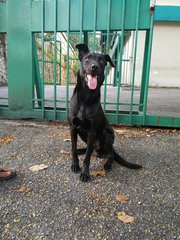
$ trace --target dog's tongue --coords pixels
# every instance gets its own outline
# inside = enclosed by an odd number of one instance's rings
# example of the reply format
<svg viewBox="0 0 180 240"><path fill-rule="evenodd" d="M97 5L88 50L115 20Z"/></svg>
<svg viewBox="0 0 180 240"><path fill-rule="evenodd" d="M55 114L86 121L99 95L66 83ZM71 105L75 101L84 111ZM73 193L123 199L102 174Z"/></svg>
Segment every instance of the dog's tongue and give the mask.
<svg viewBox="0 0 180 240"><path fill-rule="evenodd" d="M95 75L87 74L87 78L88 82L87 82L89 89L94 90L96 89L97 85L97 76Z"/></svg>

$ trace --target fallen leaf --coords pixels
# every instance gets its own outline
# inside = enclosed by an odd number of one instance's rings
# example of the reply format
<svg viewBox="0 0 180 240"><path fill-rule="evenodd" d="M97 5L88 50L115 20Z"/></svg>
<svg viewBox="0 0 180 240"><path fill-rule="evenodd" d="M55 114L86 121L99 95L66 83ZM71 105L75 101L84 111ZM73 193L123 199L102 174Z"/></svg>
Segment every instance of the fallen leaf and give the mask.
<svg viewBox="0 0 180 240"><path fill-rule="evenodd" d="M71 153L64 150L61 150L60 153L63 154L69 154Z"/></svg>
<svg viewBox="0 0 180 240"><path fill-rule="evenodd" d="M6 136L0 137L0 145L5 144L10 144L13 140L14 142L15 137L14 139L14 136L8 135Z"/></svg>
<svg viewBox="0 0 180 240"><path fill-rule="evenodd" d="M102 233L100 232L98 232L97 235L98 238L101 238L102 237Z"/></svg>
<svg viewBox="0 0 180 240"><path fill-rule="evenodd" d="M152 130L151 133L157 133L157 130Z"/></svg>
<svg viewBox="0 0 180 240"><path fill-rule="evenodd" d="M22 186L19 190L16 191L23 193L27 193L31 191L31 189L26 186Z"/></svg>
<svg viewBox="0 0 180 240"><path fill-rule="evenodd" d="M101 170L95 170L91 172L91 175L94 177L100 176L104 176L106 173L107 172L103 169Z"/></svg>
<svg viewBox="0 0 180 240"><path fill-rule="evenodd" d="M5 228L10 228L10 224L9 223L5 225Z"/></svg>
<svg viewBox="0 0 180 240"><path fill-rule="evenodd" d="M42 164L38 164L40 165L35 165L29 168L29 170L33 172L37 172L41 170L43 170L49 167L48 165Z"/></svg>
<svg viewBox="0 0 180 240"><path fill-rule="evenodd" d="M117 129L113 130L118 134L123 134L127 133L127 130Z"/></svg>
<svg viewBox="0 0 180 240"><path fill-rule="evenodd" d="M36 237L32 239L36 240L42 240L42 237L40 236L36 236Z"/></svg>
<svg viewBox="0 0 180 240"><path fill-rule="evenodd" d="M133 222L135 218L132 216L128 215L124 212L119 212L118 215L118 219L124 223L132 223Z"/></svg>
<svg viewBox="0 0 180 240"><path fill-rule="evenodd" d="M125 196L127 195L120 194L116 196L116 200L120 201L122 203L127 203L129 201L129 197Z"/></svg>
<svg viewBox="0 0 180 240"><path fill-rule="evenodd" d="M16 223L20 223L21 220L19 219L14 219L14 221L12 222Z"/></svg>

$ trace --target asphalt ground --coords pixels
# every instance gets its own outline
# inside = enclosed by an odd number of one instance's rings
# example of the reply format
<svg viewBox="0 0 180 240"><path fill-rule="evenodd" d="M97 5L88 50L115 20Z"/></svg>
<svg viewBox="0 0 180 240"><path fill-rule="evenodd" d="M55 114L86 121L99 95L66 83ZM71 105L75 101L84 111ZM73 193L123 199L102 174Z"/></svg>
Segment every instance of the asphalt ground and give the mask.
<svg viewBox="0 0 180 240"><path fill-rule="evenodd" d="M143 169L138 171L126 169L114 162L112 171L105 173L101 171L99 175L94 173L103 168L103 160L92 156L91 167L91 181L87 183L79 182L79 174L75 174L70 171L71 162L69 129L66 124L23 121L8 121L0 120L0 162L17 169L17 177L8 181L0 182L0 240L71 240L99 240L125 240L165 240L180 239L179 196L180 152L180 130L169 130L115 126L116 139L114 145L117 151L126 159L143 165ZM125 223L117 217L120 211L133 217L131 223ZM46 169L33 172L30 167L45 163ZM129 198L125 203L116 199L119 194ZM82 142L78 141L79 146L85 146Z"/></svg>

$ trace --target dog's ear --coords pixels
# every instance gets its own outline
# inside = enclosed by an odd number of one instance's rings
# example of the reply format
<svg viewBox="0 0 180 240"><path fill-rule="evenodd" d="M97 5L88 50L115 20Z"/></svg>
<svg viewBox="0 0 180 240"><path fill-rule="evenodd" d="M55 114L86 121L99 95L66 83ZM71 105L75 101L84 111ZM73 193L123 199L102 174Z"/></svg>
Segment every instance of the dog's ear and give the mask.
<svg viewBox="0 0 180 240"><path fill-rule="evenodd" d="M79 44L77 44L76 47L77 48L79 52L78 57L80 61L81 61L84 55L88 53L89 53L89 49L87 45L83 43Z"/></svg>
<svg viewBox="0 0 180 240"><path fill-rule="evenodd" d="M107 54L103 55L105 56L106 61L110 63L112 67L115 67L114 63L112 61L111 57Z"/></svg>

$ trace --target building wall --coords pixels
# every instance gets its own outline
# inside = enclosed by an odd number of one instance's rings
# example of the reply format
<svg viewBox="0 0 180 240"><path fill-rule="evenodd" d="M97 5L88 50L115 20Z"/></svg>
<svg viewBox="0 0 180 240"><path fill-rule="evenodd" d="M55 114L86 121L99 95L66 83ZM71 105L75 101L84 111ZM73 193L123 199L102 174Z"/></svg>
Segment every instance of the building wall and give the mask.
<svg viewBox="0 0 180 240"><path fill-rule="evenodd" d="M171 6L169 5L174 6L180 6L180 1L178 0L156 0L156 4L159 5L166 5Z"/></svg>
<svg viewBox="0 0 180 240"><path fill-rule="evenodd" d="M180 22L169 22L166 21L162 22L155 22L154 29L153 39L152 54L151 62L150 75L149 86L154 87L180 87ZM145 32L140 32L138 35L138 47L136 65L135 85L140 87L141 81L142 71L143 57L145 37ZM178 0L171 1L167 0L156 0L156 4L180 6L180 1ZM131 79L129 78L128 84L131 84ZM132 56L129 56L129 59L132 59Z"/></svg>
<svg viewBox="0 0 180 240"><path fill-rule="evenodd" d="M153 42L152 57L151 64L150 85L152 86L175 87L180 87L180 23L174 23L160 22L155 24Z"/></svg>

